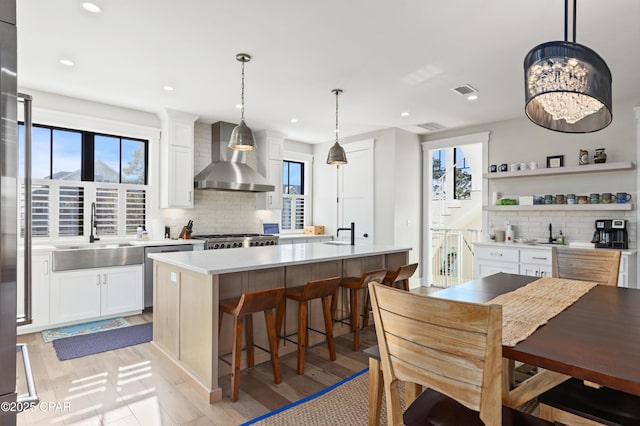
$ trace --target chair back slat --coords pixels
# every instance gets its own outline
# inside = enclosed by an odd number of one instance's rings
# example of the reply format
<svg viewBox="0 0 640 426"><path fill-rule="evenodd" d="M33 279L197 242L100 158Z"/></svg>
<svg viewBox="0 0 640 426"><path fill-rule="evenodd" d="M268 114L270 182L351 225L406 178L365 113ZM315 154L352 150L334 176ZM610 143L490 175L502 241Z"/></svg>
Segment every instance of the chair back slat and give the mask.
<svg viewBox="0 0 640 426"><path fill-rule="evenodd" d="M577 249L563 248L555 250L556 261L555 263L554 277L596 282L603 285L617 286L621 253L619 250L602 249Z"/></svg>
<svg viewBox="0 0 640 426"><path fill-rule="evenodd" d="M391 278L390 282L392 283L397 281L401 281L409 279L415 272L418 266L418 262L406 265L400 266L393 276Z"/></svg>
<svg viewBox="0 0 640 426"><path fill-rule="evenodd" d="M363 274L361 278L360 284L362 288L366 287L370 282L377 282L382 283L387 273L387 269L380 269L368 271Z"/></svg>
<svg viewBox="0 0 640 426"><path fill-rule="evenodd" d="M284 297L285 289L284 287L258 291L249 293L245 293L242 295L237 307L236 315L242 315L248 313L253 313L275 308Z"/></svg>
<svg viewBox="0 0 640 426"><path fill-rule="evenodd" d="M487 424L501 424L501 361L502 307L495 305L486 305L435 298L401 290L371 282L369 286L387 398L387 408L394 424L402 424L402 413L397 412L398 403L397 381L416 383L440 392L456 400L465 406L480 413L480 418Z"/></svg>
<svg viewBox="0 0 640 426"><path fill-rule="evenodd" d="M334 295L336 292L340 283L341 277L335 277L331 278L309 281L306 285L303 291L303 299L308 300Z"/></svg>

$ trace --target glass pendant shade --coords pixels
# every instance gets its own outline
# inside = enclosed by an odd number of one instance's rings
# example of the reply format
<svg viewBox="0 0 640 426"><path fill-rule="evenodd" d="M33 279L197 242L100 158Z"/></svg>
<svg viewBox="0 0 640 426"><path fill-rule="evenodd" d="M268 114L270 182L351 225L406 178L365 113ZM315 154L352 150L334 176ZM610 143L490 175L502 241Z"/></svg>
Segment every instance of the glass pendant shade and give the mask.
<svg viewBox="0 0 640 426"><path fill-rule="evenodd" d="M608 126L612 120L611 72L602 58L594 51L582 45L566 41L558 41L541 44L535 47L528 53L524 60L525 78L526 115L533 122L548 129L568 133L585 133L598 131Z"/></svg>
<svg viewBox="0 0 640 426"><path fill-rule="evenodd" d="M251 129L245 124L244 120L241 120L240 124L235 127L232 132L228 146L232 149L242 151L248 151L255 150L255 141L253 133Z"/></svg>
<svg viewBox="0 0 640 426"><path fill-rule="evenodd" d="M343 147L336 141L329 151L327 159L327 164L332 165L342 165L347 164L347 160L346 153Z"/></svg>

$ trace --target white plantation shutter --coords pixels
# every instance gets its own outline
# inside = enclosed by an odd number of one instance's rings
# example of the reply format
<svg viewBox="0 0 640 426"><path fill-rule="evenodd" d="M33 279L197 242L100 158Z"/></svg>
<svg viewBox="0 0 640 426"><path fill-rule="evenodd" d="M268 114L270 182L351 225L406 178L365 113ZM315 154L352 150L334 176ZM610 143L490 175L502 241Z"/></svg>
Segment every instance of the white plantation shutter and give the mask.
<svg viewBox="0 0 640 426"><path fill-rule="evenodd" d="M96 223L98 230L98 235L118 235L118 188L110 188L98 187L96 190Z"/></svg>
<svg viewBox="0 0 640 426"><path fill-rule="evenodd" d="M283 195L282 205L281 220L281 230L292 230L291 226L292 222L291 217L291 211L292 199Z"/></svg>
<svg viewBox="0 0 640 426"><path fill-rule="evenodd" d="M292 200L295 206L294 217L295 229L303 229L305 221L305 200L304 196L294 196Z"/></svg>
<svg viewBox="0 0 640 426"><path fill-rule="evenodd" d="M50 203L51 189L49 185L39 184L32 183L32 237L50 237ZM24 184L20 184L20 237L24 238L25 212L25 189Z"/></svg>
<svg viewBox="0 0 640 426"><path fill-rule="evenodd" d="M83 225L85 188L80 186L60 186L58 196L59 218L58 235L63 236L83 236Z"/></svg>
<svg viewBox="0 0 640 426"><path fill-rule="evenodd" d="M137 227L145 228L146 204L146 190L142 189L126 189L126 215L125 219L126 225L126 234L136 234L137 230Z"/></svg>

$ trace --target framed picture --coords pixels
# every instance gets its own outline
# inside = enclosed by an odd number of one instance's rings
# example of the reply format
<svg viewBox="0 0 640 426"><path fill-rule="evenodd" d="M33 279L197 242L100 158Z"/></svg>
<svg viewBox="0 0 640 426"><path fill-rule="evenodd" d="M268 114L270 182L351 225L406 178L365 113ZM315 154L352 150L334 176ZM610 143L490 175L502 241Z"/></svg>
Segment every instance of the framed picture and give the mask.
<svg viewBox="0 0 640 426"><path fill-rule="evenodd" d="M564 165L564 155L559 155L555 156L548 156L547 159L547 168L556 168L563 167Z"/></svg>

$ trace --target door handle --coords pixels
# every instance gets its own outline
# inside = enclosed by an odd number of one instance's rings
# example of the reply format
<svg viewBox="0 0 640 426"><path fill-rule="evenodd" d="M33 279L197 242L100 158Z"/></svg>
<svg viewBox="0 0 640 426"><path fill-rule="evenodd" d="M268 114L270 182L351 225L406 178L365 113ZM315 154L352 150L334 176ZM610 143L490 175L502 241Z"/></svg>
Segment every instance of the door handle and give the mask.
<svg viewBox="0 0 640 426"><path fill-rule="evenodd" d="M107 273L103 274L103 285L107 285L107 276L106 274Z"/></svg>
<svg viewBox="0 0 640 426"><path fill-rule="evenodd" d="M100 286L101 284L100 274L97 274L97 286Z"/></svg>
<svg viewBox="0 0 640 426"><path fill-rule="evenodd" d="M44 275L48 275L49 273L49 261L47 258L44 263Z"/></svg>
<svg viewBox="0 0 640 426"><path fill-rule="evenodd" d="M368 238L369 234L368 236L368 233L364 233L363 236L364 238Z"/></svg>

